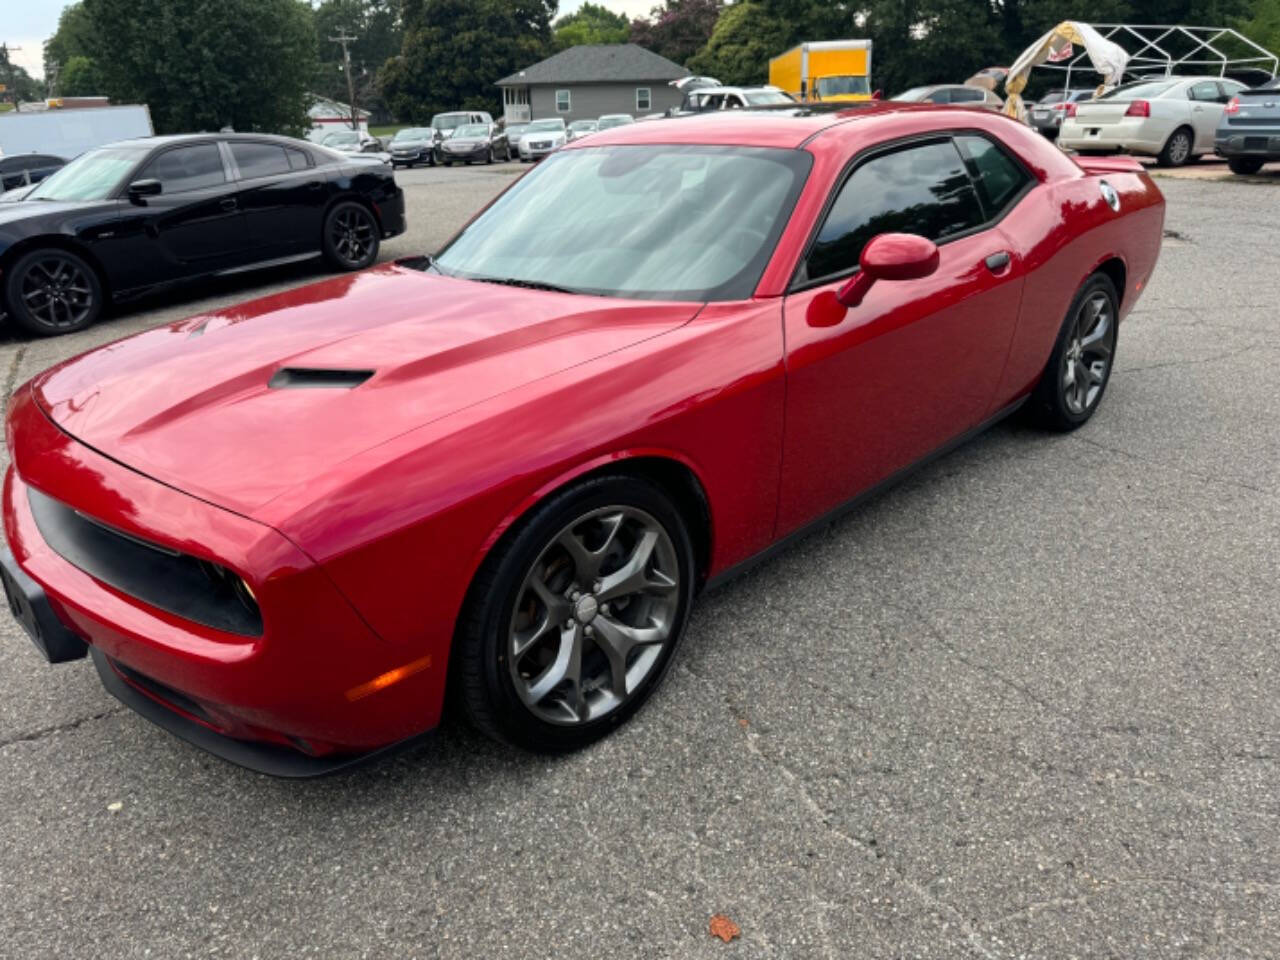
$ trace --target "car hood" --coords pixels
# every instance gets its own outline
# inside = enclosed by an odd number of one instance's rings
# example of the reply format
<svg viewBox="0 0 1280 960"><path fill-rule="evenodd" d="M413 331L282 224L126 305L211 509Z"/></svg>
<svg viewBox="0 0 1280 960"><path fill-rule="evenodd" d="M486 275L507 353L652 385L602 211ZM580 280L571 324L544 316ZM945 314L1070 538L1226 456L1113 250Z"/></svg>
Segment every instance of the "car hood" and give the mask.
<svg viewBox="0 0 1280 960"><path fill-rule="evenodd" d="M700 304L639 301L543 292L449 278L388 264L151 330L81 355L37 377L32 386L37 402L60 428L85 444L143 474L249 517L278 495L320 477L340 463L386 441L479 402L681 326L697 314Z"/></svg>

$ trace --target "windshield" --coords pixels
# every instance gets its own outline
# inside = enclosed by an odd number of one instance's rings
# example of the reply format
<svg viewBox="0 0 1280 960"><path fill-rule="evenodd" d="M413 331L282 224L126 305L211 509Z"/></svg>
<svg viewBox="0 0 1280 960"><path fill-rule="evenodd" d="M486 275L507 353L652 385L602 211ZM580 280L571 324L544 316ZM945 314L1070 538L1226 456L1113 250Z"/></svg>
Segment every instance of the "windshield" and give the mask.
<svg viewBox="0 0 1280 960"><path fill-rule="evenodd" d="M475 279L504 279L530 284L549 284L581 293L641 299L718 300L745 299L751 295L789 215L812 160L804 151L739 147L644 145L619 147L588 147L554 155L520 180L464 230L433 262L442 273Z"/></svg>
<svg viewBox="0 0 1280 960"><path fill-rule="evenodd" d="M1163 81L1141 82L1119 87L1103 95L1100 99L1115 99L1150 98L1157 97L1170 89L1176 81L1162 80Z"/></svg>
<svg viewBox="0 0 1280 960"><path fill-rule="evenodd" d="M592 130L596 129L596 121L575 121L569 125L569 130L578 131Z"/></svg>
<svg viewBox="0 0 1280 960"><path fill-rule="evenodd" d="M508 139L516 138L526 132L528 125L526 124L515 124L506 127L506 132Z"/></svg>
<svg viewBox="0 0 1280 960"><path fill-rule="evenodd" d="M121 184L125 176L151 150L150 146L101 148L84 153L42 181L27 198L55 201L90 201L107 199Z"/></svg>
<svg viewBox="0 0 1280 960"><path fill-rule="evenodd" d="M454 139L479 138L484 138L488 136L488 126L481 124L469 124L458 127L455 131Z"/></svg>
<svg viewBox="0 0 1280 960"><path fill-rule="evenodd" d="M917 87L911 88L898 94L890 99L899 101L919 101L933 88L927 87Z"/></svg>
<svg viewBox="0 0 1280 960"><path fill-rule="evenodd" d="M393 142L402 141L419 141L430 139L432 134L431 130L427 128L407 128L397 131L392 140Z"/></svg>
<svg viewBox="0 0 1280 960"><path fill-rule="evenodd" d="M337 132L327 135L323 141L323 145L329 146L351 144L358 143L357 135L353 132Z"/></svg>
<svg viewBox="0 0 1280 960"><path fill-rule="evenodd" d="M635 121L629 116L613 116L601 118L598 123L598 129L602 131L615 127L629 124Z"/></svg>
<svg viewBox="0 0 1280 960"><path fill-rule="evenodd" d="M431 125L435 130L450 131L468 122L469 118L466 114L444 114L433 116Z"/></svg>
<svg viewBox="0 0 1280 960"><path fill-rule="evenodd" d="M536 120L527 127L526 132L530 133L537 132L560 131L564 129L564 121L560 119Z"/></svg>
<svg viewBox="0 0 1280 960"><path fill-rule="evenodd" d="M1039 105L1046 105L1061 102L1064 98L1066 92L1059 90L1055 90L1047 93L1040 98L1038 102Z"/></svg>
<svg viewBox="0 0 1280 960"><path fill-rule="evenodd" d="M743 95L750 106L763 106L792 103L796 102L791 96L781 91L746 91Z"/></svg>
<svg viewBox="0 0 1280 960"><path fill-rule="evenodd" d="M846 76L830 76L818 78L815 82L814 87L815 93L819 98L842 95L870 95L869 79L865 76Z"/></svg>

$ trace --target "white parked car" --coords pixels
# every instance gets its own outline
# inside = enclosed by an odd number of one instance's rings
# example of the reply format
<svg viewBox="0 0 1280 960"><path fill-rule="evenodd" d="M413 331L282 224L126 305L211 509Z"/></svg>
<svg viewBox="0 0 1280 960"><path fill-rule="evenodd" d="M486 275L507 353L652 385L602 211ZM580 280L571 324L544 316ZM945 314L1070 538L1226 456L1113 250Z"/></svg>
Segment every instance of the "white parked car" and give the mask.
<svg viewBox="0 0 1280 960"><path fill-rule="evenodd" d="M1246 85L1233 80L1210 77L1170 77L1122 85L1095 100L1072 105L1076 108L1063 119L1058 138L1059 145L1082 153L1120 151L1154 156L1161 166L1177 166L1214 151L1214 136L1226 103Z"/></svg>
<svg viewBox="0 0 1280 960"><path fill-rule="evenodd" d="M518 151L522 162L533 162L542 158L565 144L567 140L567 130L563 118L533 120L525 129L519 141Z"/></svg>
<svg viewBox="0 0 1280 960"><path fill-rule="evenodd" d="M381 151L380 141L363 131L347 130L338 130L330 133L323 137L321 145L335 151L346 154L376 153Z"/></svg>

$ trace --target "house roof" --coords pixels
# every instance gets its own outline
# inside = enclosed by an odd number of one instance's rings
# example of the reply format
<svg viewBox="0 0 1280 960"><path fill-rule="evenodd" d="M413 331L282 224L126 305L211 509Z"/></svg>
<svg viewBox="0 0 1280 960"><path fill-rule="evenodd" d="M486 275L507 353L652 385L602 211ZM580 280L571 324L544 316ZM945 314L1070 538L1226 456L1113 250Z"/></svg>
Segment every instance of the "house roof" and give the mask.
<svg viewBox="0 0 1280 960"><path fill-rule="evenodd" d="M629 43L623 44L573 46L498 81L496 85L555 84L644 81L667 81L687 76L689 70L639 45Z"/></svg>
<svg viewBox="0 0 1280 960"><path fill-rule="evenodd" d="M320 95L310 94L311 104L308 110L308 114L311 118L328 116L351 117L351 109L349 105ZM358 108L357 113L363 119L370 117L372 112L363 108Z"/></svg>

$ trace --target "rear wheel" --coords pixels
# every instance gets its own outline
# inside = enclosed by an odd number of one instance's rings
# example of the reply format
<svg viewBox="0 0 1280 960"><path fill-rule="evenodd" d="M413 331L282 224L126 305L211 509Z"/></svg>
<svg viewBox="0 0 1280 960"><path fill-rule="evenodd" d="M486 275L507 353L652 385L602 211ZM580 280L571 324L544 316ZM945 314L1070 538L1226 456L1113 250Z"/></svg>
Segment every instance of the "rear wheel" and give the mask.
<svg viewBox="0 0 1280 960"><path fill-rule="evenodd" d="M1237 157L1228 159L1228 166L1232 173L1240 175L1250 175L1255 174L1260 171L1264 164L1264 160L1257 158L1251 158Z"/></svg>
<svg viewBox="0 0 1280 960"><path fill-rule="evenodd" d="M334 206L326 217L322 239L322 247L326 260L337 269L347 271L363 269L373 263L377 256L380 244L379 230L372 212L357 201L343 201Z"/></svg>
<svg viewBox="0 0 1280 960"><path fill-rule="evenodd" d="M1158 166L1169 167L1180 166L1186 164L1192 156L1193 144L1193 133L1188 127L1180 127L1172 133L1157 157Z"/></svg>
<svg viewBox="0 0 1280 960"><path fill-rule="evenodd" d="M1087 422L1100 404L1112 370L1117 340L1118 298L1113 282L1104 274L1094 274L1083 286L1069 309L1053 351L1040 380L1032 394L1030 408L1032 416L1044 427L1063 432L1073 430Z"/></svg>
<svg viewBox="0 0 1280 960"><path fill-rule="evenodd" d="M50 336L82 330L94 323L102 311L104 297L102 287L95 270L81 257L69 251L55 248L33 250L19 258L6 274L4 289L11 317L27 331L42 336Z"/></svg>
<svg viewBox="0 0 1280 960"><path fill-rule="evenodd" d="M477 575L455 645L454 660L458 697L471 723L491 737L539 752L563 752L581 747L607 734L640 707L661 681L681 637L693 596L694 564L692 544L685 522L659 487L636 477L603 477L579 483L545 502L488 558Z"/></svg>

